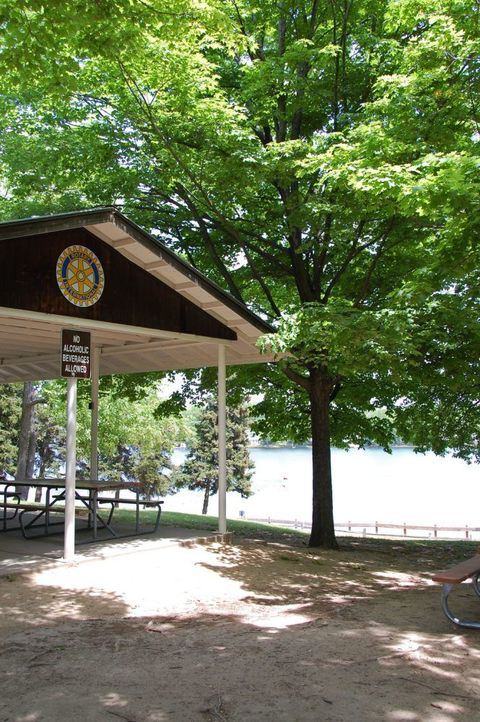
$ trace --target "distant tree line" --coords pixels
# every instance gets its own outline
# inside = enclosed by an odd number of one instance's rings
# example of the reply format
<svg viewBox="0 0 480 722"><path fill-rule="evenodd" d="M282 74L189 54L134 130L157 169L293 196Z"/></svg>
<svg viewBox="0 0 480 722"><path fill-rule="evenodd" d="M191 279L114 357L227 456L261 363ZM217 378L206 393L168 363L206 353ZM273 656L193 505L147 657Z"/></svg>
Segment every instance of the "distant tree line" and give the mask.
<svg viewBox="0 0 480 722"><path fill-rule="evenodd" d="M209 499L218 489L218 431L216 405L213 397L208 397L201 406L188 409L178 416L159 416L159 385L154 378L138 380L119 377L111 377L102 381L99 408L99 478L141 482L146 497L174 493L184 487L201 490L203 494L202 511L206 513ZM18 384L0 384L0 469L17 478L51 477L62 473L65 461L65 432L66 384L62 381ZM227 483L229 490L237 491L247 498L251 492L250 482L253 466L248 454L248 412L244 404L229 410L227 421ZM90 434L89 385L80 383L77 416L77 473L79 478L90 477ZM188 444L190 450L186 462L178 468L173 468L171 458L173 449L180 444Z"/></svg>

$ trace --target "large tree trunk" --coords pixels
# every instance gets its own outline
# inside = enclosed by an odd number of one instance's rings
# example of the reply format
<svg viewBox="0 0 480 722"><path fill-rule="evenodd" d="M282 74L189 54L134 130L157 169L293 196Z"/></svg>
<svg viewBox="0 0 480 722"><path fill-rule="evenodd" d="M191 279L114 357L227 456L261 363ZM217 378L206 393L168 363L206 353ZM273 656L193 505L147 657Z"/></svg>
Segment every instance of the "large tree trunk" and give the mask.
<svg viewBox="0 0 480 722"><path fill-rule="evenodd" d="M329 418L329 407L332 384L325 369L311 368L310 373L310 388L309 392L311 411L312 437L313 498L312 527L308 546L335 549L339 547L335 535L333 510Z"/></svg>
<svg viewBox="0 0 480 722"><path fill-rule="evenodd" d="M35 470L35 462L37 443L37 434L35 426L35 416L36 415L32 414L32 426L31 431L29 436L29 440L27 460L26 469L26 478L33 478Z"/></svg>
<svg viewBox="0 0 480 722"><path fill-rule="evenodd" d="M207 514L209 501L211 484L210 480L206 480L205 490L204 495L202 511L202 514L205 515Z"/></svg>
<svg viewBox="0 0 480 722"><path fill-rule="evenodd" d="M38 449L39 453L39 470L38 474L39 478L44 478L46 469L45 448L43 444L40 444ZM42 497L42 487L35 487L35 502L40 502Z"/></svg>
<svg viewBox="0 0 480 722"><path fill-rule="evenodd" d="M27 478L28 474L29 456L31 436L34 420L34 399L35 391L33 382L25 382L23 390L22 407L22 412L18 442L18 452L16 474L16 479L22 479ZM16 487L23 500L28 497L28 487L22 486Z"/></svg>
<svg viewBox="0 0 480 722"><path fill-rule="evenodd" d="M38 478L45 478L46 471L47 467L47 456L49 452L49 447L47 439L42 443L38 443L38 439L36 445L39 457L39 463ZM36 487L35 494L35 501L40 503L42 496L43 487Z"/></svg>

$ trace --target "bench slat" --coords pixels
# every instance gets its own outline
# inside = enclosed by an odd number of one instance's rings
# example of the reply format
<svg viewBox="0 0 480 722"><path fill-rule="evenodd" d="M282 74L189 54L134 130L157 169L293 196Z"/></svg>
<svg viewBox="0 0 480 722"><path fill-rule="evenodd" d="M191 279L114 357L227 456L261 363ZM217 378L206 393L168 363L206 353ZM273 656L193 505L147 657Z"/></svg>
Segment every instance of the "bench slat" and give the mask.
<svg viewBox="0 0 480 722"><path fill-rule="evenodd" d="M469 559L465 560L450 568L433 576L433 581L448 584L454 584L459 583L473 576L480 571L480 555L477 555Z"/></svg>
<svg viewBox="0 0 480 722"><path fill-rule="evenodd" d="M0 508L15 509L29 510L36 511L44 511L45 507L41 505L36 505L29 503L4 502L0 502Z"/></svg>
<svg viewBox="0 0 480 722"><path fill-rule="evenodd" d="M136 499L126 498L116 498L102 497L98 497L97 501L100 503L114 503L135 504L137 503ZM164 500L144 500L140 499L139 502L140 505L149 505L156 506L164 503Z"/></svg>

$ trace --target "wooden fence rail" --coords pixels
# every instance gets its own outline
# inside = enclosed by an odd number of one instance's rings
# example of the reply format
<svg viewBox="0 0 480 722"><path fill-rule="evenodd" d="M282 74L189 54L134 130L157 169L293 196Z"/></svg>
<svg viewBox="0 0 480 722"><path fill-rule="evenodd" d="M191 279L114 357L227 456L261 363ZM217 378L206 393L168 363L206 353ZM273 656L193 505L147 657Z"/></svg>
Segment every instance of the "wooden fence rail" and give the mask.
<svg viewBox="0 0 480 722"><path fill-rule="evenodd" d="M480 527L472 527L468 525L461 526L419 525L413 525L405 523L401 524L394 524L375 521L373 522L335 522L335 530L353 533L357 529L362 529L362 536L379 534L388 535L388 530L400 531L402 536L407 537L409 531L420 531L427 532L435 538L439 538L443 532L449 532L460 533L466 540L471 539L472 532L480 532ZM284 527L309 530L312 523L303 521L297 519L293 520L275 519L270 517L264 518L247 518L243 515L241 516L246 520L259 523L266 523ZM413 537L420 535L412 534Z"/></svg>

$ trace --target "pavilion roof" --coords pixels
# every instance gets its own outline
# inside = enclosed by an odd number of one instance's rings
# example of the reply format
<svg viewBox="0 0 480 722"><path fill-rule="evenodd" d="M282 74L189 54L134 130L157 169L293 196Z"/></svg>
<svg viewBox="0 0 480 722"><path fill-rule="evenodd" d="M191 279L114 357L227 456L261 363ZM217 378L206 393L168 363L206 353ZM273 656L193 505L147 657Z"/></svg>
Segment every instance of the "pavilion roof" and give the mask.
<svg viewBox="0 0 480 722"><path fill-rule="evenodd" d="M0 223L0 262L8 279L0 293L0 382L7 382L54 378L59 377L60 338L61 328L68 328L91 331L93 345L100 348L100 374L186 369L217 365L218 343L225 344L227 365L271 361L257 350L256 343L258 337L273 330L271 326L173 252L160 241L113 208L107 207ZM117 288L116 304L105 294L94 307L82 308L67 303L60 295L54 268L51 279L48 255L58 257L56 249L73 243L91 247L111 273L111 289L116 283L117 268L131 280L123 302ZM133 300L146 297L143 310ZM26 284L31 270L30 293ZM106 271L105 289L110 281Z"/></svg>

